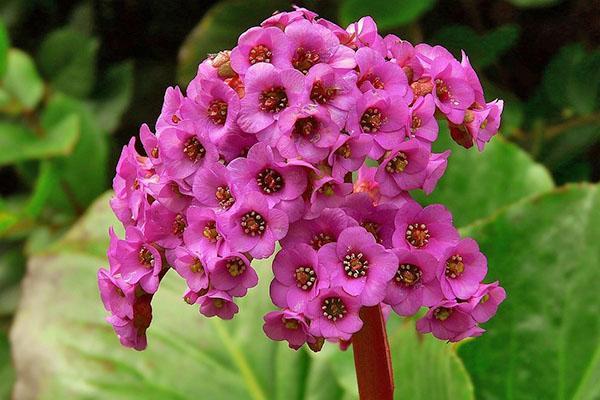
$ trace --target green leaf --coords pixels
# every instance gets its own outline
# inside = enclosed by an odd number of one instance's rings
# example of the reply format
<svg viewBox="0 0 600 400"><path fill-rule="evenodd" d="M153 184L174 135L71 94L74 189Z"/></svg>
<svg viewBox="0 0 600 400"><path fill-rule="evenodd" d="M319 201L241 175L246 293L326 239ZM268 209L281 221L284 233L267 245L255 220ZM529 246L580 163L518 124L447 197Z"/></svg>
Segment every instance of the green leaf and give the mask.
<svg viewBox="0 0 600 400"><path fill-rule="evenodd" d="M418 1L410 0L398 0L394 1L384 0L373 0L369 1L357 0L344 0L341 5L339 15L342 24L347 25L358 20L364 16L371 16L377 23L380 30L387 30L407 24L416 20L435 6L437 0L422 0Z"/></svg>
<svg viewBox="0 0 600 400"><path fill-rule="evenodd" d="M39 50L37 58L42 72L51 82L53 87L67 94L81 98L86 97L94 87L96 72L96 60L99 47L99 43L97 39L89 37L75 30L67 28L52 32L43 42Z"/></svg>
<svg viewBox="0 0 600 400"><path fill-rule="evenodd" d="M507 142L500 137L493 138L482 153L473 148L468 150L456 145L450 138L446 127L440 129L439 139L434 145L434 150L440 151L450 148L452 152L445 175L441 178L435 191L428 198L420 193L415 193L418 200L423 204L442 203L453 213L455 225L464 226L489 215L501 208L532 195L545 192L553 187L553 181L547 170L541 165L534 162L528 154L513 144Z"/></svg>
<svg viewBox="0 0 600 400"><path fill-rule="evenodd" d="M19 123L7 122L0 121L0 148L4 150L0 154L0 166L33 159L47 159L53 157L70 154L72 152L79 135L79 125L77 116L73 115L62 115L60 120L51 125L47 125L42 122L41 131L37 134L23 124Z"/></svg>
<svg viewBox="0 0 600 400"><path fill-rule="evenodd" d="M106 132L113 132L118 126L124 113L127 109L130 103L133 93L134 71L132 62L129 61L111 66L101 80L91 102L92 111L99 125L103 127Z"/></svg>
<svg viewBox="0 0 600 400"><path fill-rule="evenodd" d="M600 191L597 185L571 185L511 206L487 221L467 229L465 233L477 239L488 259L490 280L500 279L507 292L507 299L495 317L486 326L486 334L459 347L459 353L474 380L478 399L598 399L600 395L598 380L600 376L600 304L598 300L598 283L600 279L600 252L598 246L600 239Z"/></svg>
<svg viewBox="0 0 600 400"><path fill-rule="evenodd" d="M25 271L25 259L22 253L22 247L20 242L14 242L4 241L0 246L0 254L3 254L0 258L0 319L10 317L14 312L18 304L20 293L20 283ZM0 355L0 366L3 365L1 361L2 357ZM2 326L0 326L0 336L2 333ZM0 390L0 398L2 398L2 390ZM3 374L0 371L0 376Z"/></svg>
<svg viewBox="0 0 600 400"><path fill-rule="evenodd" d="M25 209L25 215L30 218L36 218L41 214L48 199L51 195L58 185L58 177L53 165L50 161L44 161L40 163L38 176L30 198Z"/></svg>
<svg viewBox="0 0 600 400"><path fill-rule="evenodd" d="M506 0L510 3L518 7L525 8L537 8L553 6L562 2L564 0Z"/></svg>
<svg viewBox="0 0 600 400"><path fill-rule="evenodd" d="M211 53L233 48L236 44L240 33L253 26L257 25L262 21L270 16L274 11L289 9L290 2L282 0L255 0L251 1L241 0L225 0L218 3L211 8L185 40L179 52L178 79L182 84L187 84L195 75L199 64Z"/></svg>
<svg viewBox="0 0 600 400"><path fill-rule="evenodd" d="M464 50L475 67L483 68L493 63L502 55L514 45L518 39L520 31L518 25L504 25L486 33L481 35L476 32L471 28L465 25L452 25L441 29L433 35L432 42L447 47L455 56L460 57L460 51Z"/></svg>
<svg viewBox="0 0 600 400"><path fill-rule="evenodd" d="M40 77L33 61L30 56L18 49L10 49L8 53L8 63L6 72L4 77L3 86L8 93L19 102L20 106L28 110L34 109L42 98L44 91L44 83Z"/></svg>
<svg viewBox="0 0 600 400"><path fill-rule="evenodd" d="M8 59L8 52L10 44L9 41L8 33L4 24L1 20L0 23L0 79L2 79L7 69Z"/></svg>
<svg viewBox="0 0 600 400"><path fill-rule="evenodd" d="M10 398L12 387L14 380L14 371L12 367L10 353L10 346L8 340L6 336L3 332L0 332L0 398L6 399Z"/></svg>
<svg viewBox="0 0 600 400"><path fill-rule="evenodd" d="M261 277L260 285L239 301L240 313L230 322L198 316L197 307L189 307L181 298L185 284L172 270L167 274L153 302L155 319L148 332L149 347L141 353L122 348L110 327L103 320L105 313L97 294L96 268L106 264L107 228L117 222L108 205L108 196L102 196L85 216L61 241L30 260L21 303L11 334L18 374L16 397L28 394L38 399L70 398L121 399L195 399L200 392L206 399L314 399L356 399L356 388L351 351L342 352L333 345L326 345L324 352L311 357L303 350L295 353L284 344L269 341L262 331L262 316L274 308L270 303L268 289L271 273L270 260L256 262L255 266ZM472 390L469 379L450 345L416 334L413 322L401 324L398 317L390 324L390 337L396 372L396 381L400 398L433 399L470 399Z"/></svg>

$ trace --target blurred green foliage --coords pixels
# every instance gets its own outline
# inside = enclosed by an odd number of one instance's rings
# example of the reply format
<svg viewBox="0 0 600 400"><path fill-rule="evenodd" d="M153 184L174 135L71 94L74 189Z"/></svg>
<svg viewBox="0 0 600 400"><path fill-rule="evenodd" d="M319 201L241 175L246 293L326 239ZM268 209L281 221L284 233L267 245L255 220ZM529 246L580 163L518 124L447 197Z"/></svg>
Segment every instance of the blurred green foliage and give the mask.
<svg viewBox="0 0 600 400"><path fill-rule="evenodd" d="M103 196L75 227L69 228L108 186L118 151L142 122L154 123L166 85L179 81L183 89L207 54L234 46L239 35L275 11L291 7L287 0L241 0L161 2L130 2L86 1L76 4L39 0L0 0L0 399L8 398L16 374L18 390L25 398L188 399L202 394L210 399L356 399L354 372L350 353L331 348L316 356L267 341L260 330L262 313L267 309L266 280L241 303L241 316L231 323L200 319L193 310L172 311L186 306L180 299L181 286L168 277L156 300L156 320L149 332L150 348L143 354L123 350L108 325L102 322L103 311L96 292L95 269L105 263L106 229L113 221ZM446 45L457 57L464 49L480 75L488 99L505 99L502 131L481 154L454 146L447 173L432 197L417 196L423 203L442 202L454 212L457 224L479 241L489 260L491 277L502 280L510 296L484 336L455 347L415 334L412 321L393 318L389 326L399 398L430 399L598 399L600 319L594 282L599 280L598 186L592 185L554 186L576 181L598 181L600 177L600 7L596 2L570 0L466 0L449 2L430 0L309 0L295 2L345 26L366 14L374 17L381 30L412 41ZM12 324L13 357L19 374L10 366L8 331ZM20 284L28 269L23 297ZM444 129L440 141L450 142ZM18 303L21 308L12 322Z"/></svg>

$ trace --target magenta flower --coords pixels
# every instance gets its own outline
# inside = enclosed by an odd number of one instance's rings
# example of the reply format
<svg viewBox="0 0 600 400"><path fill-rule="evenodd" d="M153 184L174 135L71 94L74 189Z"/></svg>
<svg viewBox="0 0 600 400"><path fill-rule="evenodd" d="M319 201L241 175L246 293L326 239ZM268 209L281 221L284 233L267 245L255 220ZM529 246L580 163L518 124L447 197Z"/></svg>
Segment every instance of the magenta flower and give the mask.
<svg viewBox="0 0 600 400"><path fill-rule="evenodd" d="M135 320L127 318L122 318L116 315L112 315L105 320L112 325L122 345L140 351L144 350L147 346L146 329L136 327Z"/></svg>
<svg viewBox="0 0 600 400"><path fill-rule="evenodd" d="M423 306L432 306L438 304L443 298L439 282L437 276L440 269L440 264L438 260L426 251L420 250L407 250L397 249L394 252L398 259L398 263L396 272L393 278L388 284L386 292L385 302L392 306L393 310L400 315L405 316L413 315Z"/></svg>
<svg viewBox="0 0 600 400"><path fill-rule="evenodd" d="M148 158L152 166L155 170L161 168L161 161L158 146L158 139L156 135L152 132L147 124L142 124L139 131L140 140L142 144Z"/></svg>
<svg viewBox="0 0 600 400"><path fill-rule="evenodd" d="M157 291L159 280L159 275L162 269L162 260L159 252L154 245L147 240L139 228L129 225L126 229L126 236L125 240L119 240L115 243L111 243L111 247L116 245L114 256L118 264L115 268L111 264L111 270L112 274L120 274L123 281L131 285L139 284L144 291L151 294ZM109 256L109 261L114 257Z"/></svg>
<svg viewBox="0 0 600 400"><path fill-rule="evenodd" d="M330 176L326 176L313 181L313 191L310 198L310 208L306 215L308 219L317 217L324 208L335 208L340 206L343 202L345 197L352 192L352 184L343 181Z"/></svg>
<svg viewBox="0 0 600 400"><path fill-rule="evenodd" d="M208 134L212 142L216 142L230 132L234 132L237 128L236 123L238 113L240 109L240 101L236 92L226 84L218 80L204 80L200 82L202 90L195 99L195 113L198 119L198 129L202 132Z"/></svg>
<svg viewBox="0 0 600 400"><path fill-rule="evenodd" d="M264 316L264 322L263 329L266 335L273 340L278 341L287 341L290 348L297 350L308 341L313 343L314 339L309 333L309 327L303 315L290 310L285 309L280 311L274 311L270 312Z"/></svg>
<svg viewBox="0 0 600 400"><path fill-rule="evenodd" d="M219 223L226 217L222 214L217 214L211 209L203 207L193 206L188 208L186 216L187 216L188 226L183 233L184 244L192 251L206 258L216 256L219 252L223 243L223 232Z"/></svg>
<svg viewBox="0 0 600 400"><path fill-rule="evenodd" d="M197 301L200 305L200 313L207 317L211 317L216 316L222 319L227 320L232 319L235 314L239 311L239 307L234 302L232 297L224 291L216 290L211 290L204 295L199 297Z"/></svg>
<svg viewBox="0 0 600 400"><path fill-rule="evenodd" d="M183 235L188 225L186 216L182 213L172 211L160 203L155 201L147 210L145 216L146 221L144 227L144 232L148 240L156 243L163 248L172 249L178 246L182 243Z"/></svg>
<svg viewBox="0 0 600 400"><path fill-rule="evenodd" d="M439 127L434 117L435 109L435 103L432 95L429 94L425 96L417 98L409 110L410 112L408 121L409 123L409 136L416 138L426 143L432 143L437 139Z"/></svg>
<svg viewBox="0 0 600 400"><path fill-rule="evenodd" d="M485 117L483 118L478 130L477 135L474 139L480 152L483 151L484 147L498 131L500 126L500 121L504 103L502 100L496 100L486 104L483 114ZM477 115L477 110L473 112Z"/></svg>
<svg viewBox="0 0 600 400"><path fill-rule="evenodd" d="M378 204L381 202L382 198L379 187L379 183L375 179L375 175L377 171L377 167L370 167L365 162L359 169L357 174L357 178L353 185L353 193L366 193L371 200L373 204Z"/></svg>
<svg viewBox="0 0 600 400"><path fill-rule="evenodd" d="M288 12L282 12L276 13L262 22L260 26L271 26L276 27L282 30L288 25L296 21L306 19L312 22L316 18L317 14L311 11L301 7L293 6L294 11Z"/></svg>
<svg viewBox="0 0 600 400"><path fill-rule="evenodd" d="M460 341L470 335L477 336L483 332L478 329L474 329L476 326L476 322L471 315L472 306L468 303L458 303L453 300L445 300L436 306L431 308L424 317L418 320L416 324L417 330L421 333L427 333L431 332L436 338L453 342Z"/></svg>
<svg viewBox="0 0 600 400"><path fill-rule="evenodd" d="M441 259L443 266L438 275L443 293L446 298L459 298L464 300L468 299L475 294L481 281L485 276L487 272L487 262L485 256L480 252L477 243L472 239L466 238L461 240L455 245L447 248Z"/></svg>
<svg viewBox="0 0 600 400"><path fill-rule="evenodd" d="M428 195L432 193L436 186L440 178L442 177L446 170L448 161L447 162L449 155L450 157L451 151L447 150L442 153L432 153L427 166L426 171L426 176L422 186L424 193Z"/></svg>
<svg viewBox="0 0 600 400"><path fill-rule="evenodd" d="M431 153L428 147L417 140L412 140L401 142L392 149L389 154L381 163L378 168L374 179L379 183L380 193L387 196L396 196L402 192L422 187L427 175L426 169L429 159Z"/></svg>
<svg viewBox="0 0 600 400"><path fill-rule="evenodd" d="M474 93L474 102L481 105L485 104L485 99L483 93L483 89L480 81L476 73L472 67L468 58L464 51L461 51L461 61L460 63L463 69L464 74Z"/></svg>
<svg viewBox="0 0 600 400"><path fill-rule="evenodd" d="M374 91L370 90L362 94L348 117L348 127L353 134L364 133L373 135L374 141L374 145L370 153L370 157L374 159L380 158L383 154L385 150L390 150L396 145L403 140L406 135L406 129L408 114L408 108L405 102L399 97L392 97L382 91Z"/></svg>
<svg viewBox="0 0 600 400"><path fill-rule="evenodd" d="M337 242L325 245L318 252L319 262L322 268L328 271L332 287L341 286L346 293L359 299L361 304L368 306L376 305L384 299L387 284L395 274L397 267L397 259L395 255L376 243L375 238L365 229L361 227L351 227L344 230L340 235Z"/></svg>
<svg viewBox="0 0 600 400"><path fill-rule="evenodd" d="M377 43L381 40L378 34L377 25L371 16L361 17L360 20L349 25L346 30L349 36L353 45L359 48L364 47L381 48L381 44Z"/></svg>
<svg viewBox="0 0 600 400"><path fill-rule="evenodd" d="M295 69L277 70L272 64L260 63L248 69L245 78L245 94L241 102L241 107L237 121L242 130L251 133L258 133L257 137L268 142L279 139L275 133L277 120L280 112L284 110L289 106L297 104L300 100L304 84L304 76Z"/></svg>
<svg viewBox="0 0 600 400"><path fill-rule="evenodd" d="M392 63L386 62L383 55L377 51L367 47L364 47L357 50L356 55L356 60L359 69L358 86L363 92L371 90L384 90L390 95L396 97L400 97L409 105L412 101L413 92L408 85L407 78L399 65Z"/></svg>
<svg viewBox="0 0 600 400"><path fill-rule="evenodd" d="M185 182L181 181L170 180L167 176L164 176L162 181L155 183L148 183L148 194L162 205L171 211L178 213L184 211L190 204L192 200L190 187Z"/></svg>
<svg viewBox="0 0 600 400"><path fill-rule="evenodd" d="M356 226L356 222L350 218L339 208L328 208L323 210L317 218L308 220L304 219L290 224L289 231L287 235L280 241L283 248L289 247L293 248L301 244L307 244L316 250L328 243L336 242L341 232L349 226Z"/></svg>
<svg viewBox="0 0 600 400"><path fill-rule="evenodd" d="M503 287L499 286L498 281L490 284L480 284L477 290L469 302L473 308L471 315L478 323L484 323L491 319L496 313L499 306L506 298L506 293Z"/></svg>
<svg viewBox="0 0 600 400"><path fill-rule="evenodd" d="M230 248L240 252L248 252L253 258L267 258L275 251L275 242L287 235L288 225L288 217L283 211L269 207L267 200L258 192L251 191L243 199L238 201L225 220L218 221L218 225L224 234Z"/></svg>
<svg viewBox="0 0 600 400"><path fill-rule="evenodd" d="M164 100L161 113L156 123L156 127L157 131L161 131L165 128L169 127L176 126L183 120L181 109L184 101L184 97L178 86L167 88L164 96Z"/></svg>
<svg viewBox="0 0 600 400"><path fill-rule="evenodd" d="M398 209L392 204L384 204L376 206L367 193L356 193L347 197L342 207L345 212L362 227L366 229L375 239L375 241L387 248L392 248L392 236L395 230L394 219Z"/></svg>
<svg viewBox="0 0 600 400"><path fill-rule="evenodd" d="M135 286L126 282L119 276L115 276L104 269L100 269L98 272L98 284L102 301L106 310L119 317L133 319L133 306L135 299Z"/></svg>
<svg viewBox="0 0 600 400"><path fill-rule="evenodd" d="M159 151L162 159L165 165L165 173L170 177L176 179L183 179L192 175L200 168L218 160L218 153L216 148L204 134L198 135L197 128L192 122L181 122L177 127L171 127L164 129L161 133L159 140Z"/></svg>
<svg viewBox="0 0 600 400"><path fill-rule="evenodd" d="M249 134L239 131L238 132L229 134L224 137L216 144L222 160L227 164L239 157L246 157L250 148L259 141L254 134Z"/></svg>
<svg viewBox="0 0 600 400"><path fill-rule="evenodd" d="M398 248L411 249L415 248L425 250L436 256L441 256L448 247L456 244L459 239L459 234L452 224L452 216L446 208L438 204L428 206L424 208L414 201L409 201L398 210L395 219L395 231L392 238L393 245Z"/></svg>
<svg viewBox="0 0 600 400"><path fill-rule="evenodd" d="M221 257L214 257L209 260L209 268L211 280L211 286L215 289L226 292L231 296L240 297L245 296L248 289L258 285L258 277L255 270L251 267L250 262L243 254L231 252L226 254Z"/></svg>
<svg viewBox="0 0 600 400"><path fill-rule="evenodd" d="M329 153L329 149L335 144L340 132L338 125L331 119L327 111L312 104L304 107L291 107L282 112L278 122L278 126L281 132L281 136L277 142L277 148L283 157L290 159L293 158L300 158L308 162L317 162L326 158Z"/></svg>
<svg viewBox="0 0 600 400"><path fill-rule="evenodd" d="M209 287L209 278L204 259L201 254L193 251L186 247L180 247L176 248L169 252L167 258L170 264L186 282L189 289L195 292L198 292Z"/></svg>
<svg viewBox="0 0 600 400"><path fill-rule="evenodd" d="M365 134L351 135L341 134L332 148L327 160L328 164L332 166L332 176L337 179L343 179L346 173L358 170L363 164L372 147L372 136Z"/></svg>
<svg viewBox="0 0 600 400"><path fill-rule="evenodd" d="M232 50L230 56L232 68L240 75L244 75L251 66L260 63L269 63L278 68L285 68L289 66L289 62L286 58L287 56L289 43L285 35L281 29L273 27L254 27L249 29L240 36L237 47Z"/></svg>
<svg viewBox="0 0 600 400"><path fill-rule="evenodd" d="M213 163L199 171L195 176L192 189L195 198L200 205L214 209L216 211L228 211L234 204L238 196L231 177L231 173L226 167L219 163Z"/></svg>
<svg viewBox="0 0 600 400"><path fill-rule="evenodd" d="M308 302L318 295L319 292L329 286L329 278L327 272L319 264L316 250L312 247L303 243L298 243L293 247L282 249L276 256L273 263L273 270L275 277L271 284L270 293L274 304L282 308L289 308L295 311L304 312Z"/></svg>
<svg viewBox="0 0 600 400"><path fill-rule="evenodd" d="M433 93L435 102L437 106L447 117L452 122L458 124L462 123L465 115L465 110L474 102L474 92L467 80L460 63L452 58L448 57L437 57L432 61L430 72L432 81L434 85Z"/></svg>
<svg viewBox="0 0 600 400"><path fill-rule="evenodd" d="M359 331L362 327L363 323L358 314L361 307L360 301L354 296L348 294L341 288L332 288L320 291L318 296L309 303L307 308L306 315L311 321L309 333L316 337L321 337L335 342L340 339L345 340L349 340L353 334Z"/></svg>

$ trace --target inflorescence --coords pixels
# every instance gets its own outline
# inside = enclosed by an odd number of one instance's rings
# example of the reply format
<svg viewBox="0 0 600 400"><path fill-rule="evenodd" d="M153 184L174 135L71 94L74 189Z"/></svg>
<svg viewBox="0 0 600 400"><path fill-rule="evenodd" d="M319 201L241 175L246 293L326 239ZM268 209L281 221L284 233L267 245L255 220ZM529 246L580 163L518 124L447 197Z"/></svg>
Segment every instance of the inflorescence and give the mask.
<svg viewBox="0 0 600 400"><path fill-rule="evenodd" d="M416 314L422 306L429 310L417 323L417 330L454 342L484 332L478 325L492 318L506 294L498 283L482 284L487 271L486 259L473 239L460 237L448 210L441 205L420 206L408 193L418 188L429 195L445 172L450 151L433 153L431 148L438 135L439 121L447 121L453 140L468 148L475 144L480 151L497 132L503 107L501 99L486 103L479 80L464 52L460 61L442 46L414 45L393 35L380 36L373 18L365 17L344 29L302 8L276 14L242 34L235 49L207 57L183 94L178 87L168 88L154 134L146 123L139 130L145 157L136 152L134 137L122 152L113 183L115 194L110 204L125 228L124 240L110 230L109 270L100 269L98 277L101 296L113 326L123 345L140 350L146 348L146 331L152 319L151 300L166 272L172 267L189 286L182 298L190 304L198 304L202 315L230 319L239 311L235 301L259 282L251 261L275 254L270 296L278 309L265 315L264 332L273 340L287 340L294 350L306 343L317 351L324 340L348 343L363 324L358 313L363 306L380 306L406 317Z"/></svg>

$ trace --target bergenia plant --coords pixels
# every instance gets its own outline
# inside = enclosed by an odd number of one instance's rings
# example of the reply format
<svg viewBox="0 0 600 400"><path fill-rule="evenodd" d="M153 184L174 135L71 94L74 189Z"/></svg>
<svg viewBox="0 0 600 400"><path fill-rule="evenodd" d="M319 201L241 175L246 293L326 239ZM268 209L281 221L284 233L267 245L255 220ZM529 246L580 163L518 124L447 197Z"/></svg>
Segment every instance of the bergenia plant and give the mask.
<svg viewBox="0 0 600 400"><path fill-rule="evenodd" d="M270 292L274 310L264 316L264 332L271 340L286 341L293 350L306 346L318 352L326 341L354 348L359 388L362 398L389 398L394 386L384 370L374 382L367 370L390 367L384 317L394 312L407 318L426 308L415 326L421 333L431 333L441 340L455 342L484 333L479 324L489 321L506 295L499 283L483 283L487 270L486 259L473 239L460 237L450 212L440 203L423 207L410 196L413 190L432 192L445 171L450 151L432 153L440 123L447 123L453 140L468 148L474 145L481 151L498 130L503 100L486 102L480 82L464 53L459 61L444 47L410 43L393 35L379 36L375 22L368 16L344 29L301 7L289 12L277 13L241 35L235 48L207 57L185 91L169 87L154 132L144 123L139 134L145 155L139 155L134 138L123 150L114 180L113 210L126 229L124 239L110 232L109 269L98 271L99 290L111 324L123 345L141 351L147 346L146 333L152 319L152 298L170 268L188 284L183 300L196 305L203 316L230 319L239 311L236 300L258 284L258 276L252 261L273 256Z"/></svg>

